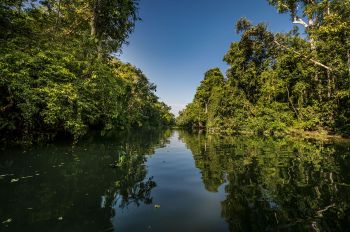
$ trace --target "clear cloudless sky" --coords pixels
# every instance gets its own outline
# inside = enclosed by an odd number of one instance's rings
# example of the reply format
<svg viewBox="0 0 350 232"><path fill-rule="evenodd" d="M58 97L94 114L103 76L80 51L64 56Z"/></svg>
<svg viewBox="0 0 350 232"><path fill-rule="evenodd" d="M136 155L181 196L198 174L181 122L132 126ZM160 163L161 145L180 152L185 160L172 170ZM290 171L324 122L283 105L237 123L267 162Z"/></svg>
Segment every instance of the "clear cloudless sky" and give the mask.
<svg viewBox="0 0 350 232"><path fill-rule="evenodd" d="M276 32L288 32L292 27L289 14L279 14L275 8L269 5L267 0L139 0L139 16L143 19L137 23L135 30L129 39L129 45L124 46L120 59L125 62L131 63L142 70L149 80L157 85L157 95L164 102L172 107L172 112L176 114L192 101L196 90L206 71L211 68L218 67L225 73L228 65L222 60L224 55L228 50L231 42L239 40L239 36L235 32L235 22L242 17L246 17L254 23L264 22L268 24L270 30Z"/></svg>

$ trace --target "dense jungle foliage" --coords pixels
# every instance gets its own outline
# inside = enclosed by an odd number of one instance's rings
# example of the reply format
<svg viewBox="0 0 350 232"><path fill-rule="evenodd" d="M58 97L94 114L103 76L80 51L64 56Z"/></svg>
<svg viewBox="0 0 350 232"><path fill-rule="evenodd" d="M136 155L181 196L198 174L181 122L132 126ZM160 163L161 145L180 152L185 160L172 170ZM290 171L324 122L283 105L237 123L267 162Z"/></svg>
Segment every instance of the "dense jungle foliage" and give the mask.
<svg viewBox="0 0 350 232"><path fill-rule="evenodd" d="M207 71L203 80L197 90L192 103L188 104L184 110L180 112L177 122L179 126L190 128L202 128L214 133L254 132L258 134L274 134L297 133L304 131L324 131L346 135L350 135L350 0L316 0L312 1L298 0L268 0L269 4L275 6L280 13L289 13L293 23L300 25L306 32L300 35L298 26L288 33L271 33L263 22L253 26L249 20L242 18L236 23L236 30L241 36L240 41L234 42L223 58L229 66L225 77L217 67Z"/></svg>
<svg viewBox="0 0 350 232"><path fill-rule="evenodd" d="M135 23L139 19L137 15L137 2L133 0L45 0L41 1L29 0L0 0L0 139L5 140L16 138L30 140L41 138L50 138L58 134L72 135L75 139L83 135L90 129L97 129L104 132L113 129L123 129L132 127L159 126L172 124L174 120L169 106L159 101L155 94L156 86L148 81L145 75L138 69L130 64L124 64L115 57L116 53L120 52L121 46L126 43L129 35L133 30Z"/></svg>

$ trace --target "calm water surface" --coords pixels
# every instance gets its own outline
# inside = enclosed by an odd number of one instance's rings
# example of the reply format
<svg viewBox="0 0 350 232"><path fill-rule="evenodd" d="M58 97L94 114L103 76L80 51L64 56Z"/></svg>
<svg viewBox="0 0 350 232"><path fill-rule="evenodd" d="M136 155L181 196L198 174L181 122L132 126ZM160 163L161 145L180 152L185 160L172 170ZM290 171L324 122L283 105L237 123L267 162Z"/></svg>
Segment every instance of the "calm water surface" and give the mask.
<svg viewBox="0 0 350 232"><path fill-rule="evenodd" d="M140 132L104 137L92 137L74 146L65 143L36 147L30 149L12 148L3 148L0 152L0 231L204 231L350 231L350 143L306 141L285 138L281 139L242 136L230 137L207 136L179 131L138 131Z"/></svg>

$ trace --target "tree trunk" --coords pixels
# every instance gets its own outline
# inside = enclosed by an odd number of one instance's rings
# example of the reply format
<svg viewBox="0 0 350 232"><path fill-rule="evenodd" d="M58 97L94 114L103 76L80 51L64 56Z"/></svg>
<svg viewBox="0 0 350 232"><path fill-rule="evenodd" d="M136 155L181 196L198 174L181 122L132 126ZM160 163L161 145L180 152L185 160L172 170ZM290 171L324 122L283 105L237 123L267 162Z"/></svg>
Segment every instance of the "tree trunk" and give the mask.
<svg viewBox="0 0 350 232"><path fill-rule="evenodd" d="M291 106L297 118L299 119L299 114L295 107L294 106L293 102L290 97L290 93L288 87L289 86L286 86L287 94L287 96L289 103Z"/></svg>
<svg viewBox="0 0 350 232"><path fill-rule="evenodd" d="M327 15L330 15L330 1L327 1Z"/></svg>
<svg viewBox="0 0 350 232"><path fill-rule="evenodd" d="M92 37L96 37L97 33L97 31L96 27L97 27L98 7L99 1L97 0L98 1L94 1L92 8L92 16L90 22L90 29L91 33L90 33Z"/></svg>
<svg viewBox="0 0 350 232"><path fill-rule="evenodd" d="M328 88L327 97L330 98L331 97L332 87L331 88L332 84L331 86L331 81L329 73L328 73L327 77L328 81L327 88Z"/></svg>
<svg viewBox="0 0 350 232"><path fill-rule="evenodd" d="M57 28L60 22L61 12L61 0L58 0L58 6L57 13L56 24L56 28Z"/></svg>
<svg viewBox="0 0 350 232"><path fill-rule="evenodd" d="M102 49L102 42L103 41L99 40L98 41L97 47L98 59L101 59L103 54Z"/></svg>
<svg viewBox="0 0 350 232"><path fill-rule="evenodd" d="M18 14L19 13L21 13L22 9L23 1L19 1L17 7Z"/></svg>
<svg viewBox="0 0 350 232"><path fill-rule="evenodd" d="M91 32L90 33L92 37L95 41L96 45L98 59L101 59L102 57L103 52L102 51L102 42L101 38L100 33L98 33L97 23L98 19L100 4L100 0L95 0L92 7L92 16L90 22L90 28Z"/></svg>
<svg viewBox="0 0 350 232"><path fill-rule="evenodd" d="M311 18L308 19L308 22L305 22L301 17L300 19L297 15L295 18L294 16L293 24L299 24L303 26L304 26L305 30L306 30L311 27L315 24L315 19ZM310 38L309 37L310 41L311 49L314 51L316 48L315 41L309 34Z"/></svg>
<svg viewBox="0 0 350 232"><path fill-rule="evenodd" d="M198 127L199 129L203 129L204 127L202 123L203 122L198 122Z"/></svg>
<svg viewBox="0 0 350 232"><path fill-rule="evenodd" d="M314 38L312 38L312 37L309 33L311 50L314 51L316 50L316 47ZM315 20L312 18L311 17L308 21L308 28L312 27L313 25L314 27Z"/></svg>
<svg viewBox="0 0 350 232"><path fill-rule="evenodd" d="M350 51L348 48L347 53L347 63L349 78L350 76Z"/></svg>

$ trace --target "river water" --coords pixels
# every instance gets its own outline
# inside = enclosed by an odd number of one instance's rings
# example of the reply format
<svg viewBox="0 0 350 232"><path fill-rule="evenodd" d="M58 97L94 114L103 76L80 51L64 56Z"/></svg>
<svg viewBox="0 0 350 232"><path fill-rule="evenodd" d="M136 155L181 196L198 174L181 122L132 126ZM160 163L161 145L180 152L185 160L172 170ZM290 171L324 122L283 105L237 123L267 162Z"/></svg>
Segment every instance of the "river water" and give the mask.
<svg viewBox="0 0 350 232"><path fill-rule="evenodd" d="M92 136L75 145L64 142L30 148L3 148L0 152L0 231L138 231L350 231L350 142L327 142L296 139L237 136L223 137L167 130L168 131L139 131L131 133L115 134L103 137Z"/></svg>

